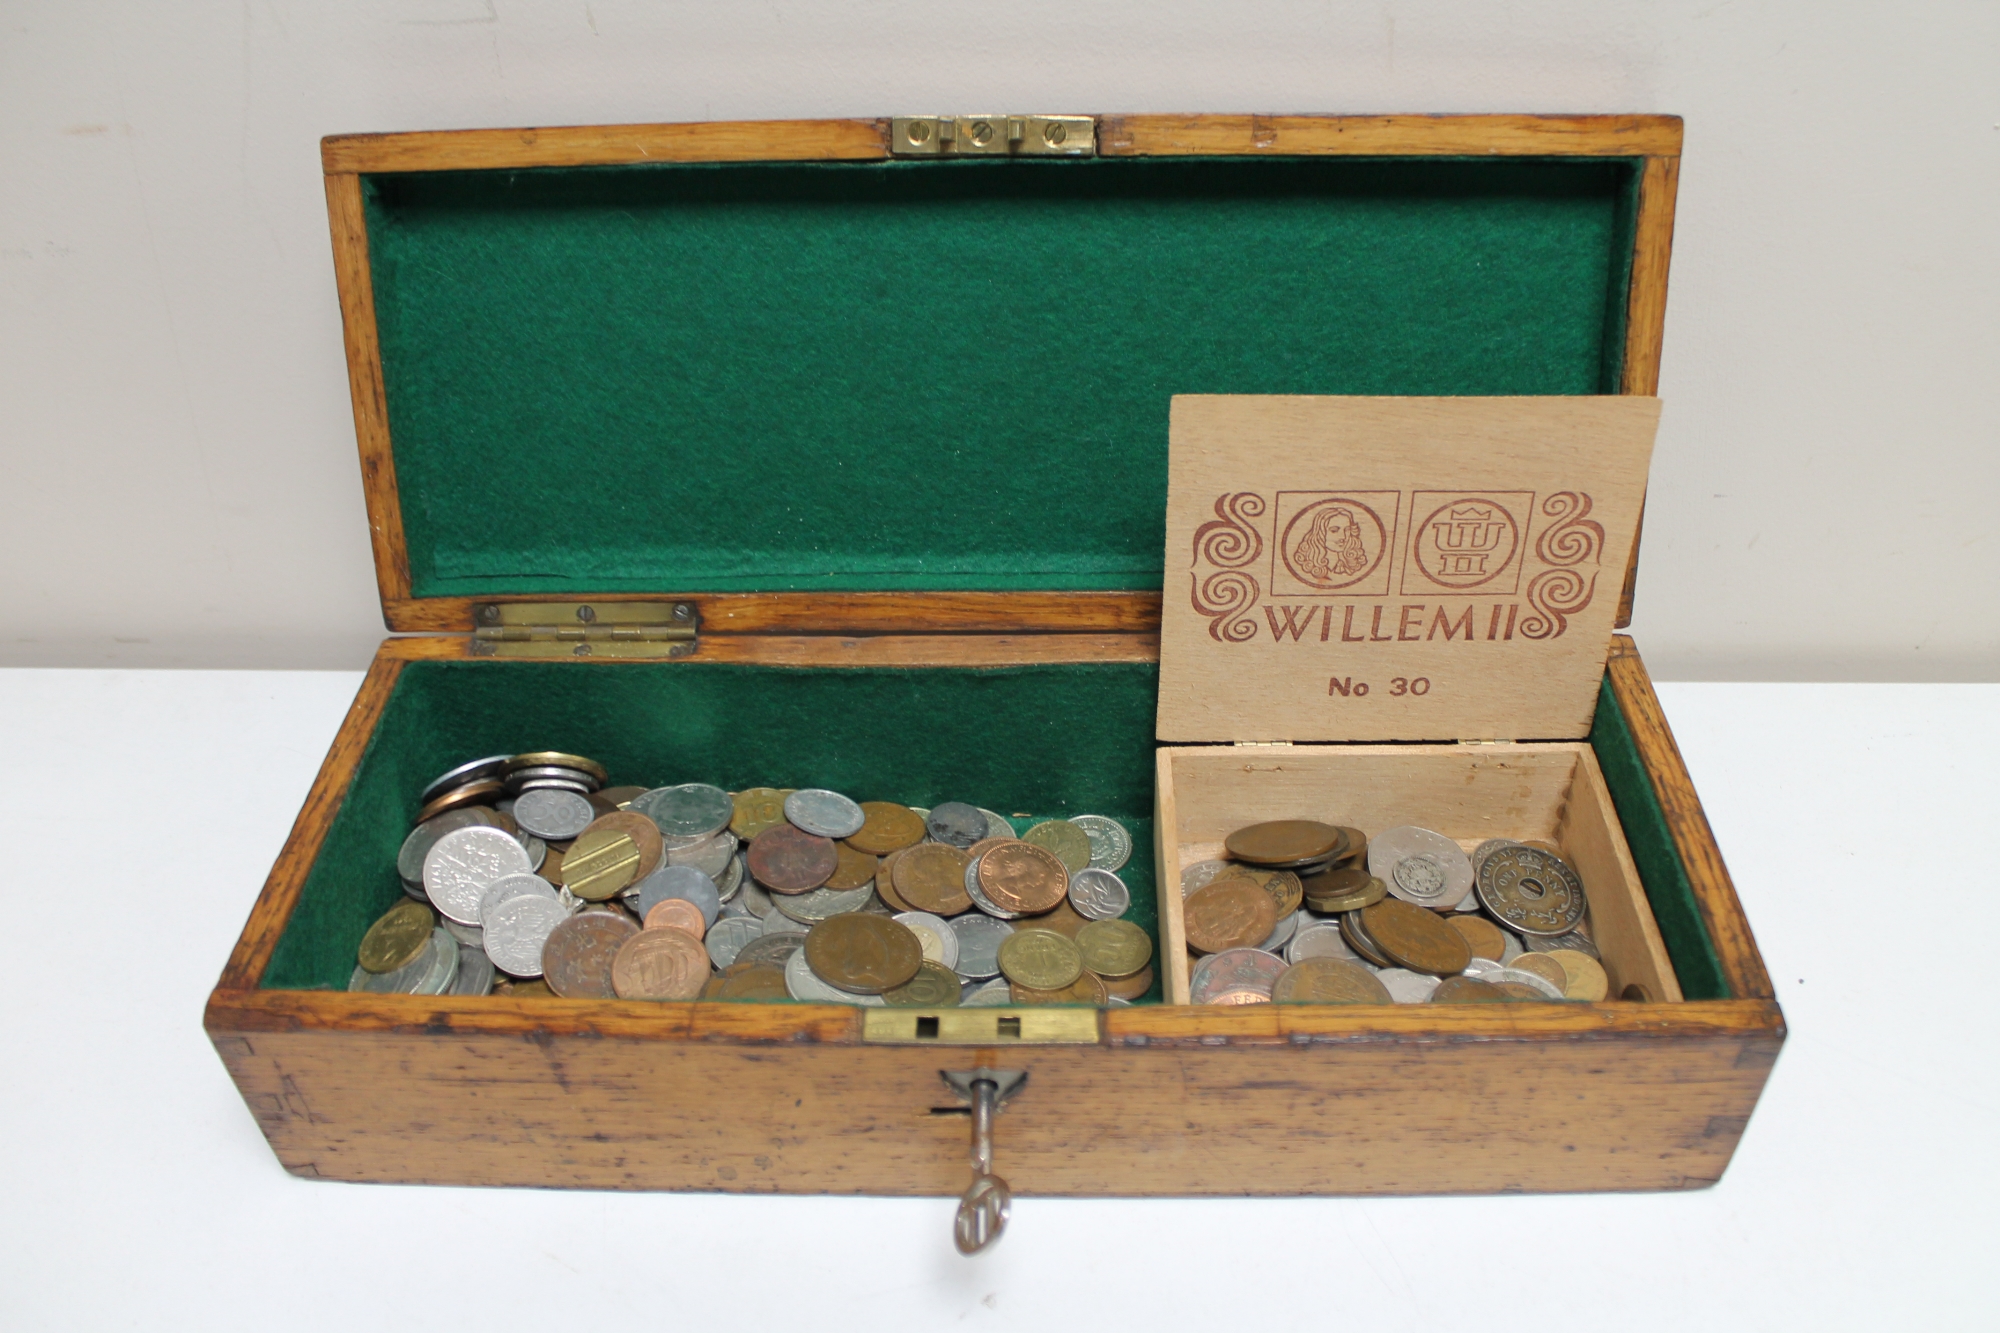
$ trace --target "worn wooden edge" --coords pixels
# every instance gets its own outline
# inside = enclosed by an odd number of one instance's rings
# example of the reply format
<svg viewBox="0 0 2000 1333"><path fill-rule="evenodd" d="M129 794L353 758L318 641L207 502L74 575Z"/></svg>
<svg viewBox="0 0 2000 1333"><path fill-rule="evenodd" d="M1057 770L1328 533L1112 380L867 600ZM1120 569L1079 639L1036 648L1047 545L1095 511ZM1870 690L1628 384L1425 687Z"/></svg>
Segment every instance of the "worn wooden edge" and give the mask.
<svg viewBox="0 0 2000 1333"><path fill-rule="evenodd" d="M1775 994L1750 926L1678 747L1634 642L1629 636L1615 635L1607 666L1610 683L1679 853L1699 911L1733 996L1770 1000Z"/></svg>
<svg viewBox="0 0 2000 1333"><path fill-rule="evenodd" d="M1230 154L1316 155L1438 155L1633 156L1678 155L1682 143L1682 119L1659 115L1546 115L1524 114L1417 115L1196 115L1105 115L1098 120L1099 153L1109 156Z"/></svg>
<svg viewBox="0 0 2000 1333"><path fill-rule="evenodd" d="M1576 831L1580 801L1587 800L1594 819L1608 835L1610 855L1617 865L1620 881L1632 887L1631 904L1641 944L1658 982L1658 1001L1679 1004L1685 999L1628 841L1594 748L1586 742L1578 747L1576 775L1560 822L1566 830Z"/></svg>
<svg viewBox="0 0 2000 1333"><path fill-rule="evenodd" d="M410 597L411 579L387 414L362 191L358 175L328 175L325 181L337 292L341 311L350 390L379 595L385 608Z"/></svg>
<svg viewBox="0 0 2000 1333"><path fill-rule="evenodd" d="M1641 175L1628 303L1621 386L1621 393L1651 396L1658 394L1678 182L1679 156L1657 155L1647 157ZM1623 629L1631 624L1644 519L1643 508L1623 583L1615 627Z"/></svg>
<svg viewBox="0 0 2000 1333"><path fill-rule="evenodd" d="M1155 799L1154 840L1158 939L1161 955L1164 999L1168 1005L1184 1006L1190 1003L1190 970L1185 941L1184 903L1179 889L1180 881L1177 794L1173 771L1175 748L1161 745L1155 750Z"/></svg>
<svg viewBox="0 0 2000 1333"><path fill-rule="evenodd" d="M1470 1043L1534 1039L1784 1037L1783 1017L1777 1006L1767 1000L1687 1001L1673 1004L1548 1002L1499 1005L1355 1005L1137 1006L1108 1012L1106 1040L1111 1045L1248 1045L1393 1042Z"/></svg>
<svg viewBox="0 0 2000 1333"><path fill-rule="evenodd" d="M851 636L736 635L705 640L684 658L660 659L664 664L718 662L809 668L846 667L996 667L1091 663L1150 663L1159 660L1158 633L1098 634L1051 633L1028 635L959 634ZM401 660L494 661L476 651L473 639L463 636L439 635L390 638L380 651ZM556 644L545 660L575 661L581 667L614 665L632 660L601 656L577 656Z"/></svg>
<svg viewBox="0 0 2000 1333"><path fill-rule="evenodd" d="M327 174L593 166L670 162L873 160L889 156L890 121L886 118L744 121L452 130L327 136L321 140L322 167Z"/></svg>
<svg viewBox="0 0 2000 1333"><path fill-rule="evenodd" d="M256 987L286 926L357 767L405 663L391 654L379 653L372 662L314 780L307 797L251 911L218 982L218 990Z"/></svg>
<svg viewBox="0 0 2000 1333"><path fill-rule="evenodd" d="M957 633L1158 631L1162 596L1161 592L1047 591L605 594L584 591L557 598L550 595L408 598L383 602L389 629L404 633L471 632L477 606L493 603L562 601L693 603L703 636L764 633L812 634Z"/></svg>

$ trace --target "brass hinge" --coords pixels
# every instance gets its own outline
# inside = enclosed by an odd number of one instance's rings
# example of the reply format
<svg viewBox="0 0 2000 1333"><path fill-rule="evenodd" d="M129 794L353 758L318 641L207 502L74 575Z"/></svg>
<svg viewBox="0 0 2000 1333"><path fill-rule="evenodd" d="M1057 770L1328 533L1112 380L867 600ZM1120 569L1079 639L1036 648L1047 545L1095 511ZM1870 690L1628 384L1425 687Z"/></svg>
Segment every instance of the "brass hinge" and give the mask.
<svg viewBox="0 0 2000 1333"><path fill-rule="evenodd" d="M1095 120L1089 116L1063 115L966 115L898 117L892 118L892 156L1050 156L1083 157L1095 155Z"/></svg>
<svg viewBox="0 0 2000 1333"><path fill-rule="evenodd" d="M1290 741L1232 741L1232 746L1238 748L1292 748L1294 743Z"/></svg>
<svg viewBox="0 0 2000 1333"><path fill-rule="evenodd" d="M1051 1006L1019 1008L872 1008L863 1010L863 1040L870 1043L1005 1046L1045 1044L1095 1044L1102 1040L1099 1010Z"/></svg>
<svg viewBox="0 0 2000 1333"><path fill-rule="evenodd" d="M607 601L603 602L505 602L476 604L472 655L517 658L606 657L626 659L670 658L691 655L697 647L698 616L694 604L686 602Z"/></svg>

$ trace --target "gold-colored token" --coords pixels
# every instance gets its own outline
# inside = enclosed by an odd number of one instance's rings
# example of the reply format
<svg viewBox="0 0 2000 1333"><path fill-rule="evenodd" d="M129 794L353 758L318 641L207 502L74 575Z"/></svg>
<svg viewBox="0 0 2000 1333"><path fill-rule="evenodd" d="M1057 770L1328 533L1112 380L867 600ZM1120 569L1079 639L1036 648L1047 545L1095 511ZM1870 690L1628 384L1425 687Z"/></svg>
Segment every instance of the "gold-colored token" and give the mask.
<svg viewBox="0 0 2000 1333"><path fill-rule="evenodd" d="M1394 999L1374 974L1352 961L1327 957L1303 959L1281 973L1275 985L1272 998L1275 1003L1349 1004L1389 1004Z"/></svg>
<svg viewBox="0 0 2000 1333"><path fill-rule="evenodd" d="M861 802L860 808L864 816L863 826L846 840L855 849L872 855L881 856L915 845L925 839L927 832L924 820L908 807L890 802Z"/></svg>
<svg viewBox="0 0 2000 1333"><path fill-rule="evenodd" d="M1102 1007L1108 1004L1110 998L1106 983L1092 973L1083 972L1067 987L1052 990L1025 986L1017 982L1010 982L1010 998L1016 1005L1082 1005Z"/></svg>
<svg viewBox="0 0 2000 1333"><path fill-rule="evenodd" d="M1206 954L1234 948L1255 948L1271 935L1277 920L1276 903L1263 888L1245 876L1228 875L1191 893L1183 903L1185 932L1188 945Z"/></svg>
<svg viewBox="0 0 2000 1333"><path fill-rule="evenodd" d="M422 807L412 824L421 824L451 809L486 806L505 795L505 785L495 779L465 785L443 793Z"/></svg>
<svg viewBox="0 0 2000 1333"><path fill-rule="evenodd" d="M577 838L562 863L563 883L574 895L587 901L599 902L609 899L634 881L641 859L640 851L629 834L613 829L588 831Z"/></svg>
<svg viewBox="0 0 2000 1333"><path fill-rule="evenodd" d="M369 973L383 974L410 964L429 946L436 923L432 908L406 897L394 905L372 925L361 940L358 951L358 964Z"/></svg>
<svg viewBox="0 0 2000 1333"><path fill-rule="evenodd" d="M786 822L783 806L786 793L778 789L766 788L751 788L731 795L733 812L729 828L742 842L747 843L766 830Z"/></svg>
<svg viewBox="0 0 2000 1333"><path fill-rule="evenodd" d="M1433 913L1397 898L1387 898L1359 912L1363 928L1379 949L1397 965L1410 970L1438 976L1452 976L1463 972L1472 959L1470 946L1465 937Z"/></svg>
<svg viewBox="0 0 2000 1333"><path fill-rule="evenodd" d="M1578 950L1560 949L1537 955L1557 962L1567 976L1562 988L1566 999L1598 1003L1606 999L1609 987L1607 974L1599 961Z"/></svg>
<svg viewBox="0 0 2000 1333"><path fill-rule="evenodd" d="M1505 936L1495 925L1471 913L1460 913L1446 918L1447 924L1464 938L1472 950L1473 957L1496 961L1502 960L1505 952Z"/></svg>
<svg viewBox="0 0 2000 1333"><path fill-rule="evenodd" d="M822 887L834 890L849 890L859 888L872 882L878 874L879 864L877 856L855 849L849 841L836 841L837 864L834 871Z"/></svg>
<svg viewBox="0 0 2000 1333"><path fill-rule="evenodd" d="M886 1005L893 1007L957 1007L961 997L960 981L955 972L939 963L927 959L921 963L917 974L903 985L884 992L882 997Z"/></svg>
<svg viewBox="0 0 2000 1333"><path fill-rule="evenodd" d="M998 967L1011 983L1041 991L1061 991L1077 981L1084 971L1082 957L1077 945L1062 934L1042 929L1016 930L1003 940L998 951Z"/></svg>
<svg viewBox="0 0 2000 1333"><path fill-rule="evenodd" d="M1088 836L1081 828L1065 819L1052 819L1035 824L1021 835L1021 841L1044 848L1056 855L1071 875L1085 868L1090 864L1090 846Z"/></svg>
<svg viewBox="0 0 2000 1333"><path fill-rule="evenodd" d="M504 990L496 980L494 994L505 994L517 999L529 999L554 998L554 993L545 980L538 978L530 980L512 980L506 983Z"/></svg>
<svg viewBox="0 0 2000 1333"><path fill-rule="evenodd" d="M1531 973L1549 982L1559 990L1567 992L1568 974L1559 961L1546 953L1523 952L1507 965L1512 968Z"/></svg>
<svg viewBox="0 0 2000 1333"><path fill-rule="evenodd" d="M634 883L649 876L659 867L666 854L664 839L657 824L645 815L625 810L614 810L599 816L578 835L579 840L594 831L611 830L623 833L630 837L638 851L640 859L632 877Z"/></svg>
<svg viewBox="0 0 2000 1333"><path fill-rule="evenodd" d="M1432 994L1429 1002L1434 1004L1501 1003L1508 1002L1509 997L1502 993L1498 987L1484 981L1462 976L1453 976L1445 979Z"/></svg>
<svg viewBox="0 0 2000 1333"><path fill-rule="evenodd" d="M1149 963L1153 952L1152 939L1144 929L1128 920L1112 919L1086 922L1074 938L1084 969L1106 980L1132 976Z"/></svg>
<svg viewBox="0 0 2000 1333"><path fill-rule="evenodd" d="M1154 969L1149 965L1128 977L1116 978L1099 978L1109 997L1128 1000L1135 1000L1149 993L1153 988L1156 978Z"/></svg>

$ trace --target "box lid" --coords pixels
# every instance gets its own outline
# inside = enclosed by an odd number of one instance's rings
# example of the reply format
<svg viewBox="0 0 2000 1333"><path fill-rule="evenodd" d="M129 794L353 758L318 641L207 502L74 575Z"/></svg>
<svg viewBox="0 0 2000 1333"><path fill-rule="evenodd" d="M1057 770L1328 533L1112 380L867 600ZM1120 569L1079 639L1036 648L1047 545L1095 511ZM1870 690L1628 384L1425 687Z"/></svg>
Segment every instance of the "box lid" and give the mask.
<svg viewBox="0 0 2000 1333"><path fill-rule="evenodd" d="M1664 269L1654 165L1679 148L1672 118L1125 118L1101 120L1097 158L888 161L887 121L644 127L333 138L323 150L384 611L393 629L467 628L480 600L696 596L788 593L796 624L828 593L1138 593L1160 589L1168 400L1174 393L1591 395L1651 388Z"/></svg>
<svg viewBox="0 0 2000 1333"><path fill-rule="evenodd" d="M1168 741L1347 741L1580 738L1589 732L1617 608L1618 583L1636 537L1660 401L1640 396L1453 398L1176 396L1172 405L1166 549L1170 578L1163 604L1158 736Z"/></svg>

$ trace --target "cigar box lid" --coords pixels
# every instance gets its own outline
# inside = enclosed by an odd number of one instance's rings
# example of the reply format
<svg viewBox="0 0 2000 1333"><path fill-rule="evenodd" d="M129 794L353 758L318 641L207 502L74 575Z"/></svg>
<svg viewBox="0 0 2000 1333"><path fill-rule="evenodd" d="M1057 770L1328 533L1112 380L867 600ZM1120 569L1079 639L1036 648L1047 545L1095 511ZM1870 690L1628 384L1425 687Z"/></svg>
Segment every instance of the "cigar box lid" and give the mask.
<svg viewBox="0 0 2000 1333"><path fill-rule="evenodd" d="M1161 567L1169 399L1175 394L1611 394L1648 380L1656 358L1658 301L1673 194L1644 185L1679 153L1673 118L1102 117L1091 156L895 160L887 120L441 133L328 139L322 146L378 578L392 629L470 629L483 600L932 591L1156 593L1183 580L1180 557Z"/></svg>
<svg viewBox="0 0 2000 1333"><path fill-rule="evenodd" d="M1640 396L1409 398L1179 395L1172 403L1158 733L1161 740L1267 742L1582 738L1590 729L1613 628L1621 576L1634 545L1660 403Z"/></svg>

